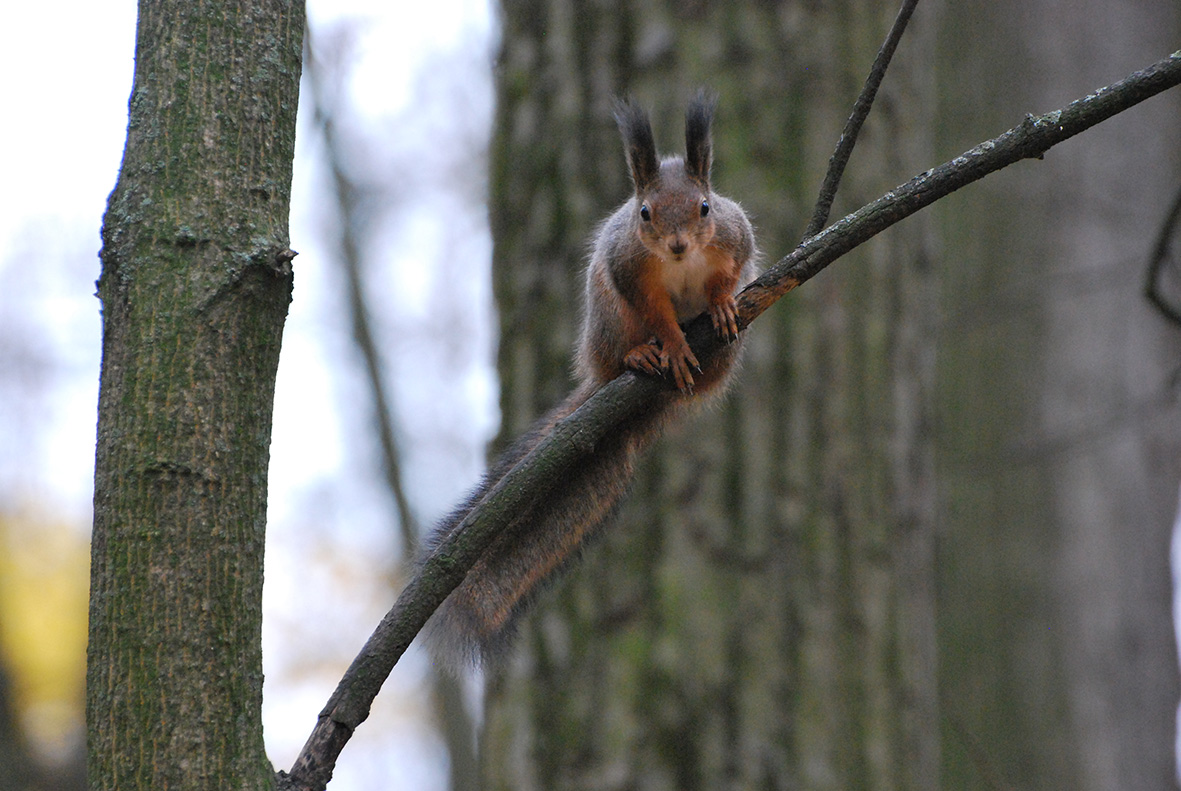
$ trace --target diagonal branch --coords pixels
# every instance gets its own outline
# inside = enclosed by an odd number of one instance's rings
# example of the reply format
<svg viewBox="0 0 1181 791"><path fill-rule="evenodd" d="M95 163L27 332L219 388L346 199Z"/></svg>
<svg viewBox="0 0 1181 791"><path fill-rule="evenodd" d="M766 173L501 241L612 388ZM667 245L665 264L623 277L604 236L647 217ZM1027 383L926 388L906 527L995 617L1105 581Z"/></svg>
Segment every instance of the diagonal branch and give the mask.
<svg viewBox="0 0 1181 791"><path fill-rule="evenodd" d="M1022 123L997 137L984 142L945 163L915 177L809 239L756 280L739 295L740 327L744 327L783 295L812 277L832 262L881 231L964 186L1023 159L1040 159L1048 149L1147 99L1181 83L1181 50L1145 69L1079 99L1064 108L1038 116L1027 115Z"/></svg>
<svg viewBox="0 0 1181 791"><path fill-rule="evenodd" d="M428 558L389 611L335 689L285 783L299 789L325 789L341 749L364 719L382 683L428 618L456 586L513 514L529 503L534 494L594 451L595 444L624 420L660 396L666 385L659 379L626 373L602 388L510 471L460 525ZM914 178L802 243L739 295L740 327L746 327L775 301L857 246L950 193L1022 159L1040 158L1049 148L1181 82L1181 50L1166 59L1056 111L1040 116L1028 116L1016 127ZM686 333L698 357L712 353L719 344L706 321L698 320Z"/></svg>
<svg viewBox="0 0 1181 791"><path fill-rule="evenodd" d="M344 142L338 133L340 64L347 52L340 37L325 47L328 54L327 62L318 58L312 41L313 27L305 26L304 73L308 78L313 115L324 142L326 159L331 175L331 198L335 198L340 225L337 241L337 252L346 275L348 303L355 344L361 355L373 404L373 414L382 453L384 480L397 510L399 535L404 558L413 559L418 552L419 530L404 487L402 469L402 452L395 435L392 399L386 387L380 352L374 334L363 283L362 242L369 225L365 208L367 189L347 172ZM473 735L474 725L463 704L463 692L458 679L436 667L428 679L437 708L436 715L449 757L450 786L453 791L476 787L477 774Z"/></svg>
<svg viewBox="0 0 1181 791"><path fill-rule="evenodd" d="M1181 310L1175 300L1171 300L1166 296L1163 282L1166 264L1172 259L1171 254L1172 248L1171 241L1181 228L1181 189L1178 189L1170 209L1159 232L1147 273L1145 288L1145 296L1149 301L1166 319L1175 324L1181 325Z"/></svg>
<svg viewBox="0 0 1181 791"><path fill-rule="evenodd" d="M337 238L337 252L346 276L347 295L354 342L363 360L366 378L373 401L373 415L382 452L384 478L398 513L399 534L405 556L412 556L417 545L418 531L402 482L401 457L393 424L391 399L385 386L380 355L373 333L363 286L361 249L363 188L356 183L345 170L343 147L338 135L333 100L340 89L331 90L324 85L330 68L321 64L312 45L310 25L305 34L305 73L308 78L314 118L325 145L327 163L331 174L332 196L336 202L341 225Z"/></svg>
<svg viewBox="0 0 1181 791"><path fill-rule="evenodd" d="M819 194L812 218L804 234L805 239L818 233L826 223L841 179L859 135L860 130L870 111L877 93L893 55L919 0L904 0L897 16L872 66L830 160Z"/></svg>

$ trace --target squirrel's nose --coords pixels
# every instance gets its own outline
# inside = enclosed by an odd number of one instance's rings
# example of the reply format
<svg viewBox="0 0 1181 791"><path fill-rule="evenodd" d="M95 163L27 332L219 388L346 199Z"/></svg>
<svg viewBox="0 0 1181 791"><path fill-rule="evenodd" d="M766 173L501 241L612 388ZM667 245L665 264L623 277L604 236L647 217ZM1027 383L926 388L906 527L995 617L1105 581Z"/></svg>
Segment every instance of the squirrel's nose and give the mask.
<svg viewBox="0 0 1181 791"><path fill-rule="evenodd" d="M687 241L677 238L669 243L669 249L674 255L679 256L684 253L687 248Z"/></svg>

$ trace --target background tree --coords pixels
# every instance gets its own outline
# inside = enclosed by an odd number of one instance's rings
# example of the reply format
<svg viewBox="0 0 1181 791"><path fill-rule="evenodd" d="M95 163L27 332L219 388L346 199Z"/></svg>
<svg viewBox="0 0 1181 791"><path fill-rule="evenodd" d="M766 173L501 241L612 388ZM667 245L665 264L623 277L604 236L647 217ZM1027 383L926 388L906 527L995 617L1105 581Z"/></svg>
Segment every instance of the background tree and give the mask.
<svg viewBox="0 0 1181 791"><path fill-rule="evenodd" d="M25 737L18 725L8 672L5 667L0 666L0 758L5 769L0 775L0 788L4 791L22 791L33 786L36 771L26 743Z"/></svg>
<svg viewBox="0 0 1181 791"><path fill-rule="evenodd" d="M1181 176L1176 141L1161 131L1176 127L1181 111L1177 95L1169 94L1072 141L1035 166L1017 167L937 208L945 257L938 354L940 534L938 543L940 696L947 788L1068 787L1084 789L1176 787L1175 730L1178 685L1168 561L1181 458L1174 376L1181 338L1142 299L1143 268ZM952 150L1019 115L1092 90L1149 52L1175 51L1181 30L1181 10L1173 3L1147 3L1133 13L1088 0L1065 13L1052 1L972 2L946 10L940 44L939 147Z"/></svg>
<svg viewBox="0 0 1181 791"><path fill-rule="evenodd" d="M751 372L766 365L802 407L783 424L762 418L758 399L723 419L729 432L687 428L690 448L660 459L640 488L677 500L675 512L652 506L650 522L671 523L690 514L691 530L636 530L647 557L608 541L601 554L617 554L609 571L632 562L643 573L557 596L578 628L551 614L528 636L520 665L496 684L488 745L557 747L565 760L526 766L516 783L628 779L628 765L650 767L650 777L685 784L785 779L802 785L931 782L934 684L922 671L931 667L930 456L923 434L933 314L906 301L931 295L931 274L921 266L897 267L907 254L891 249L861 265L861 282L829 288L834 269L794 302L819 301L784 320L791 356L752 346ZM90 724L98 735L92 771L149 784L261 785L269 782L258 737L257 587L273 364L288 290L283 168L270 160L263 189L246 174L264 158L251 158L254 143L290 161L284 129L293 110L292 23L280 35L256 35L273 7L252 17L261 24L199 41L195 61L169 28L170 19L144 14L140 43L154 41L175 72L141 46L125 175L112 199L100 287L107 317L97 491ZM530 43L556 116L589 149L604 153L597 164L564 143L546 157L544 145L525 152L564 174L576 161L600 178L618 178L618 195L606 196L606 207L626 194L622 168L605 177L605 162L619 162L617 143L608 123L599 132L564 104L569 86L605 100L601 76L553 77L570 66L563 49L602 51L601 62L653 68L654 75L681 48L668 43L686 30L704 53L724 46L725 63L740 63L774 32L796 35L801 52L810 38L837 29L811 24L793 8L769 18L738 6L722 20L697 7L636 16L639 32L586 18L571 26L568 7L534 15L534 23L554 22L551 34ZM136 182L149 174L173 175L199 142L223 142L239 167L209 155L216 196L201 196L201 182L155 193ZM790 170L756 167L780 153L749 130L758 128L765 111L753 98L743 114L748 145L719 142L719 185L756 208L726 165L727 150L750 155L756 180ZM542 240L600 196L557 190L528 205ZM983 729L961 717L955 728L979 776L1009 774ZM682 96L673 103L637 77L617 80L661 110L657 120L665 149L676 148ZM778 86L781 73L708 80L726 96ZM823 161L832 136L793 130L794 159ZM200 59L230 40L246 42L265 64L223 55L203 70ZM521 668L539 670L540 687L555 703L515 695ZM768 444L789 462L785 472L733 450ZM622 695L603 706L582 691L643 687L645 695ZM511 129L545 117L520 94ZM131 735L139 753L159 760L133 764L113 734ZM797 177L799 226L812 192L805 176ZM151 121L154 104L178 123L162 135ZM727 493L697 509L686 495L697 489ZM787 100L804 98L811 83L797 76ZM209 95L179 75L211 75ZM745 619L780 624L779 631L745 629ZM244 192L264 206L259 215L235 200ZM577 750L551 736L577 728ZM738 19L741 35L708 36ZM253 98L283 94L291 99L262 107ZM860 41L856 19L845 20L847 40ZM906 153L894 137L877 140L892 152ZM565 271L549 285L566 289L573 282ZM725 487L705 472L730 469ZM766 515L784 522L777 533L763 527ZM847 101L833 100L836 129ZM683 610L716 615L677 621ZM774 254L792 242L763 241ZM762 577L765 589L746 587L748 577ZM631 754L612 753L610 734ZM243 20L232 12L217 18L226 25ZM789 719L764 718L777 705ZM525 287L544 291L544 274ZM513 347L522 358L538 347Z"/></svg>
<svg viewBox="0 0 1181 791"><path fill-rule="evenodd" d="M1049 169L1017 169L982 192L951 200L940 215L945 242L937 246L920 216L811 284L753 331L746 375L725 411L685 427L654 456L618 526L530 624L513 667L490 683L484 757L494 788L582 788L613 778L639 787L754 786L771 778L787 787L935 787L939 764L948 787L1043 786L1067 781L1080 788L1172 787L1176 662L1169 612L1167 550L1177 472L1175 416L1166 388L1175 342L1138 299L1139 274L1126 271L1144 256L1177 175L1161 130L1177 123L1175 97L1052 156ZM683 98L701 81L721 90L717 183L752 209L772 256L791 246L840 119L889 17L871 4L814 12L761 5L613 7L537 3L507 9L492 187L506 437L513 436L569 386L562 372L574 333L570 310L580 288L578 242L628 191L606 103L613 92L633 91L655 109L664 149L676 151ZM929 12L907 41L842 192L849 207L1035 109L1083 94L1175 41L1176 9L1155 6L1132 20L1107 8L1071 25L1045 4L958 9L941 19L940 106L930 67L937 38ZM1122 245L1128 254L1104 260L1101 248ZM1054 43L1014 53L1013 41ZM930 442L941 450L935 478Z"/></svg>
<svg viewBox="0 0 1181 791"><path fill-rule="evenodd" d="M136 69L122 170L104 220L100 292L104 321L94 508L88 679L89 776L92 788L270 788L275 780L261 741L261 598L271 411L280 342L292 285L287 229L304 16L303 4L264 0L140 3L136 50Z"/></svg>
<svg viewBox="0 0 1181 791"><path fill-rule="evenodd" d="M635 788L936 786L938 769L934 665L934 495L929 431L935 289L929 221L921 217L882 236L807 287L752 329L744 374L727 403L676 430L650 458L618 523L527 629L515 664L491 683L484 746L487 774L495 788L591 788L607 777ZM776 258L799 241L837 134L897 8L871 2L812 9L754 3L600 8L583 4L541 3L506 8L493 178L494 275L502 314L501 369L506 437L514 436L564 389L585 241L602 215L628 195L627 173L608 109L612 95L635 92L654 111L657 136L666 152L681 151L683 107L694 86L705 83L722 94L715 134L716 187L752 211L764 250ZM933 81L921 67L932 49L933 21L929 17L907 36L905 56L887 79L882 106L847 176L839 206L851 208L932 163Z"/></svg>

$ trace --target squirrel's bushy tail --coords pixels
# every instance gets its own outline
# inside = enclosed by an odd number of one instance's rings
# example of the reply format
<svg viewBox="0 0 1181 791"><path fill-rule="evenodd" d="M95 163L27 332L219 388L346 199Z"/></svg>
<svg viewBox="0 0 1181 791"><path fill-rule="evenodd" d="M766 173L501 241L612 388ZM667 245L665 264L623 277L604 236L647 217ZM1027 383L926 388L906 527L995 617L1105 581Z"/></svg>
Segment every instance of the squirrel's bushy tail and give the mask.
<svg viewBox="0 0 1181 791"><path fill-rule="evenodd" d="M562 477L517 514L431 618L424 632L435 659L453 667L471 663L488 663L503 654L515 630L517 621L542 590L570 565L589 538L594 537L613 514L630 486L638 454L656 437L666 416L675 410L676 399L662 400L660 407L636 416L603 439L588 459ZM551 432L556 423L573 413L595 390L584 385L544 417L497 459L479 486L456 509L436 526L426 542L424 558L449 536L495 484Z"/></svg>

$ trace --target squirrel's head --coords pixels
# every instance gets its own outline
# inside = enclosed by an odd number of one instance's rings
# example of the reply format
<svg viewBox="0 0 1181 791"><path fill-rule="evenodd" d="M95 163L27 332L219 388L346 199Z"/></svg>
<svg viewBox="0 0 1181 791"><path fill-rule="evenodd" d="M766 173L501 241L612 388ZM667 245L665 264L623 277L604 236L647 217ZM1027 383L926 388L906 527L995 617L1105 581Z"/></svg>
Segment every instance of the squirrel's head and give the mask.
<svg viewBox="0 0 1181 791"><path fill-rule="evenodd" d="M661 257L679 260L695 252L712 240L716 229L709 202L712 196L710 185L711 150L710 129L715 99L704 91L699 91L689 105L686 114L686 156L659 159L647 113L634 102L627 100L616 102L615 116L623 138L630 172L635 190L635 222L639 237L648 248Z"/></svg>

